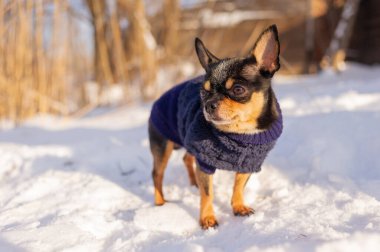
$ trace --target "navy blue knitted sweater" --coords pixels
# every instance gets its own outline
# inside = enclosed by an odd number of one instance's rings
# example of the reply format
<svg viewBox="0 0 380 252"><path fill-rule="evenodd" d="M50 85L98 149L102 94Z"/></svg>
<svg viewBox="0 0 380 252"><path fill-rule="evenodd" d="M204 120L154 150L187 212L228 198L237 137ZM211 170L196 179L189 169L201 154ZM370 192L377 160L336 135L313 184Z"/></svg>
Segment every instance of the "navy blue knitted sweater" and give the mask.
<svg viewBox="0 0 380 252"><path fill-rule="evenodd" d="M253 134L238 134L222 132L218 130L205 120L201 107L200 94L200 89L203 82L203 76L201 76L178 85L168 91L155 102L151 111L150 120L151 124L166 138L183 147L190 153L194 155L201 169L208 174L214 173L216 169L221 169L235 171L243 173L260 172L262 164L268 153L274 146L276 141L282 133L282 117L280 108L278 104L279 118L271 125L269 129L259 133Z"/></svg>

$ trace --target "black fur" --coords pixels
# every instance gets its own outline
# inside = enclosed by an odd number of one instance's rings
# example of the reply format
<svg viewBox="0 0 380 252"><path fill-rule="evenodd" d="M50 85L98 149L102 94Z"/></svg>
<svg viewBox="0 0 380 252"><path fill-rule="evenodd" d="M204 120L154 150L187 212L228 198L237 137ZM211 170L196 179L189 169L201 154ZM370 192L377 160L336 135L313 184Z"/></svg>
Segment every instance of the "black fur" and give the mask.
<svg viewBox="0 0 380 252"><path fill-rule="evenodd" d="M149 140L150 144L150 148L152 153L158 156L163 156L165 152L168 140L157 131L151 123L152 122L149 122L148 127Z"/></svg>
<svg viewBox="0 0 380 252"><path fill-rule="evenodd" d="M276 107L275 99L275 95L271 87L267 90L266 96L267 102L263 109L263 110L258 120L258 129L267 129L278 117L278 113Z"/></svg>
<svg viewBox="0 0 380 252"><path fill-rule="evenodd" d="M211 90L201 89L201 98L203 106L212 103L216 104L225 97L243 104L249 102L253 92L263 92L266 100L266 103L258 120L258 129L266 129L276 120L278 116L276 108L275 97L274 93L271 87L271 79L276 71L280 69L279 56L279 52L280 46L278 36L278 32L276 26L272 25L260 35L252 50L256 48L258 42L265 33L272 32L277 43L278 48L277 57L274 63L276 68L272 71L260 67L253 53L244 58L233 58L219 59L215 56L207 49L199 38L196 38L195 42L197 54L200 61L205 70L205 80L210 81L211 86ZM227 89L225 85L229 77L236 81L234 85L241 85L246 91L245 95L240 96L234 95L233 88ZM247 68L252 69L248 77L243 70Z"/></svg>

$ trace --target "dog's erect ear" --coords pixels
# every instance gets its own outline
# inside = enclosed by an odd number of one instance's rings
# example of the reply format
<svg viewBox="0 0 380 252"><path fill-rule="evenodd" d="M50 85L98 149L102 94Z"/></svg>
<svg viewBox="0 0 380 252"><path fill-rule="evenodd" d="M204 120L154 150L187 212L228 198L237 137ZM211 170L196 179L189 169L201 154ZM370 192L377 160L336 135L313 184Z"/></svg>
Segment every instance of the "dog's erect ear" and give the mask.
<svg viewBox="0 0 380 252"><path fill-rule="evenodd" d="M198 38L196 38L195 41L195 47L197 55L202 66L206 71L209 69L209 64L217 62L221 60L219 59L210 52L208 50L204 45L202 41Z"/></svg>
<svg viewBox="0 0 380 252"><path fill-rule="evenodd" d="M273 77L274 73L280 68L279 56L280 50L280 45L278 37L278 33L276 25L272 25L262 32L255 44L251 52L250 56L254 56L257 62L257 65L261 73L264 77L269 78Z"/></svg>

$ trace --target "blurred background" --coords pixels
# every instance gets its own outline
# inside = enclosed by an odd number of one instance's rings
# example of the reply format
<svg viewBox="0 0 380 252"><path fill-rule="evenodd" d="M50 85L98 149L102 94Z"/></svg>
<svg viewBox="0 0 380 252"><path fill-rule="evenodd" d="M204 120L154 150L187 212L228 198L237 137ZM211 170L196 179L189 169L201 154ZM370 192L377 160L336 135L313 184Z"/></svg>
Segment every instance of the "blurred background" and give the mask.
<svg viewBox="0 0 380 252"><path fill-rule="evenodd" d="M179 81L202 72L193 48L194 37L200 37L211 51L219 57L244 56L249 52L261 31L273 23L278 25L281 43L281 74L314 74L324 68L343 69L345 60L369 64L380 63L380 1L373 0L215 0L14 0L0 0L0 119L16 123L37 114L44 113L78 117L99 106L116 105L152 100L169 87Z"/></svg>

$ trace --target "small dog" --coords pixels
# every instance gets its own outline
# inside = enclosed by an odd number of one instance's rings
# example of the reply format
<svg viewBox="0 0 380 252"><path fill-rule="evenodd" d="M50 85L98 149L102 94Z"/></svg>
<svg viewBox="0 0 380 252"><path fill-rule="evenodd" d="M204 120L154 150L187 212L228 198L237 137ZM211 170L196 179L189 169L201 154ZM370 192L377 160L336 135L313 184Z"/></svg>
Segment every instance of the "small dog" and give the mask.
<svg viewBox="0 0 380 252"><path fill-rule="evenodd" d="M205 75L192 79L174 87L159 98L153 105L149 121L149 133L150 147L153 157L153 175L155 201L155 205L163 205L165 201L162 189L164 171L173 149L184 147L187 151L183 159L192 185L198 185L201 194L200 211L200 225L204 230L218 225L213 208L213 174L217 168L236 172L235 181L231 202L233 213L238 216L247 216L254 213L253 209L244 204L243 191L251 173L260 171L263 162L268 153L274 146L276 141L282 133L282 117L280 107L271 86L271 79L280 66L279 60L280 46L278 36L277 27L273 25L262 32L249 55L244 58L232 58L220 59L213 55L204 45L200 39L195 38L195 49L200 62L205 71Z"/></svg>

